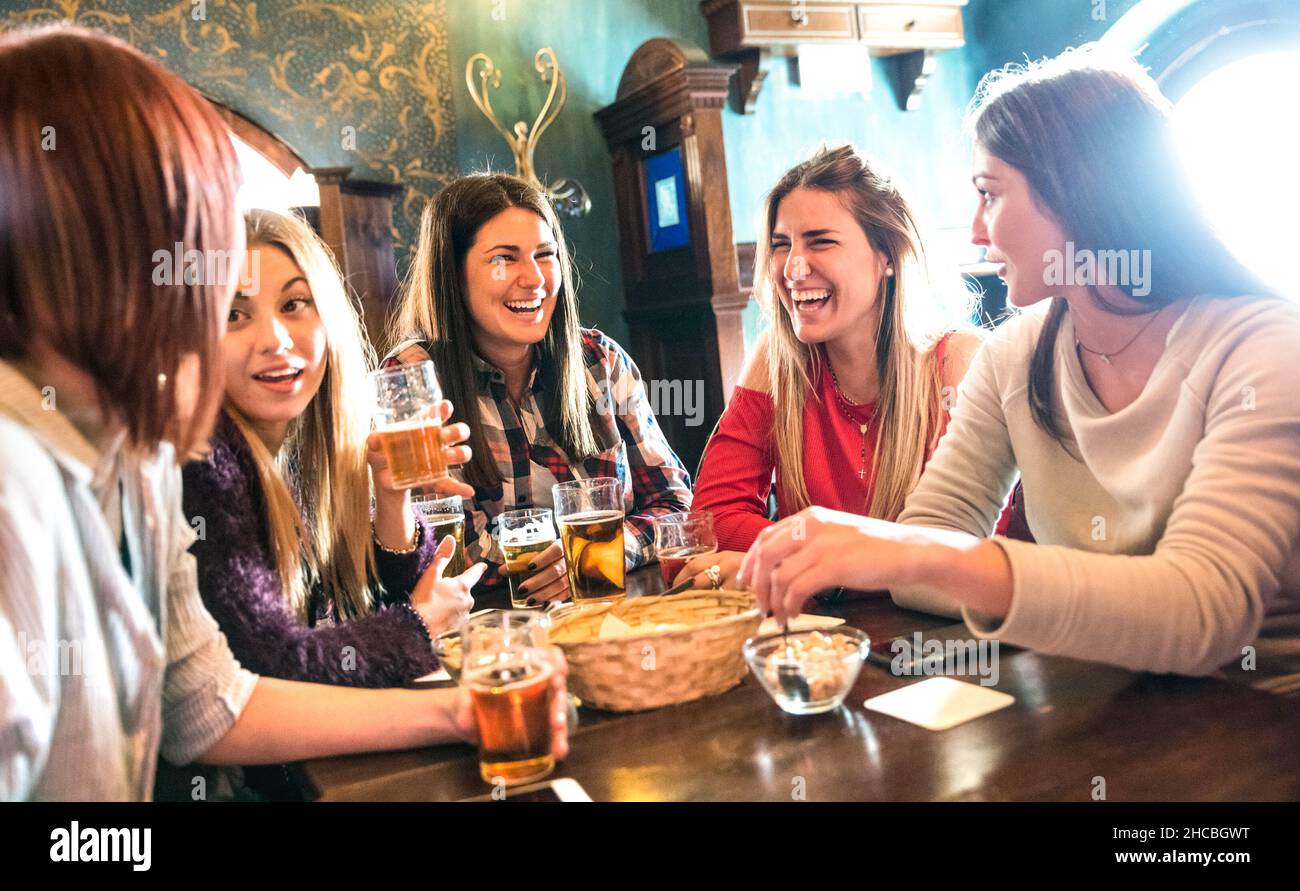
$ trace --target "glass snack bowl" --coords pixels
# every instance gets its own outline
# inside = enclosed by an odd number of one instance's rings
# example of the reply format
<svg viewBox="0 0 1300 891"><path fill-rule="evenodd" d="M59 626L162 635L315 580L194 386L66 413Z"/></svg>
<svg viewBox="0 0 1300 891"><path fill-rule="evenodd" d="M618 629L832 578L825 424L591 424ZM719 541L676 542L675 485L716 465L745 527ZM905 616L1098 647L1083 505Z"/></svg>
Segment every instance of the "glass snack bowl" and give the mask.
<svg viewBox="0 0 1300 891"><path fill-rule="evenodd" d="M748 639L743 646L743 654L751 671L780 708L790 714L807 715L824 713L840 706L851 689L870 650L870 640L862 630L845 626L830 629L775 633Z"/></svg>

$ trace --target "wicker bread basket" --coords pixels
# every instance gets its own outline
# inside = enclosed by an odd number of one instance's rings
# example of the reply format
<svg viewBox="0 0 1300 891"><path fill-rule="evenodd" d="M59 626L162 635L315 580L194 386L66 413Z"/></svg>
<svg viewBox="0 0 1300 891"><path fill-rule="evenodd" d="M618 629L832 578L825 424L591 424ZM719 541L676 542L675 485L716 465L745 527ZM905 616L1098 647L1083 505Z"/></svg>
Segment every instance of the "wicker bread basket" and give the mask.
<svg viewBox="0 0 1300 891"><path fill-rule="evenodd" d="M616 603L574 604L554 611L548 638L564 650L570 669L569 686L588 706L614 711L636 711L691 701L723 692L739 683L747 671L742 652L743 642L757 631L762 619L751 593L723 590L687 591L677 595L640 597ZM607 613L632 626L678 624L690 626L679 630L652 631L602 640L597 637Z"/></svg>

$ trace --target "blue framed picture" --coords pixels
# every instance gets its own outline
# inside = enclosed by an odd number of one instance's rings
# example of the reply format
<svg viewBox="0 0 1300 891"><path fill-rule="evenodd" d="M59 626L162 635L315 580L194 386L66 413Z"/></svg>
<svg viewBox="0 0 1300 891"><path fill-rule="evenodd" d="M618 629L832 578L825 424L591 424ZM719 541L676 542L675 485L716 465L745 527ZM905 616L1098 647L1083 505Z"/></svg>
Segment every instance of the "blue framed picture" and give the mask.
<svg viewBox="0 0 1300 891"><path fill-rule="evenodd" d="M649 232L649 253L656 253L684 247L689 244L690 237L686 203L686 185L680 146L644 159L645 188L648 210Z"/></svg>

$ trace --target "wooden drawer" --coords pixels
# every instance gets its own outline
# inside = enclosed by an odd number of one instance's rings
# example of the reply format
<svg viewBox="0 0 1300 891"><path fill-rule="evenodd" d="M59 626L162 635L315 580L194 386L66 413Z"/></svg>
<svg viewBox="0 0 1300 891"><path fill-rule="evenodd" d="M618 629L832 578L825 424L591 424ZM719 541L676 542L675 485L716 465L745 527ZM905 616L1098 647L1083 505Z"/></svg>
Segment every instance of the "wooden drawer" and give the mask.
<svg viewBox="0 0 1300 891"><path fill-rule="evenodd" d="M961 5L949 5L906 3L871 3L858 6L861 41L870 47L908 49L953 48L963 46L964 40Z"/></svg>
<svg viewBox="0 0 1300 891"><path fill-rule="evenodd" d="M775 2L741 3L742 39L747 46L810 43L824 41L854 41L857 36L854 7L850 4ZM799 13L803 13L802 23L794 17Z"/></svg>

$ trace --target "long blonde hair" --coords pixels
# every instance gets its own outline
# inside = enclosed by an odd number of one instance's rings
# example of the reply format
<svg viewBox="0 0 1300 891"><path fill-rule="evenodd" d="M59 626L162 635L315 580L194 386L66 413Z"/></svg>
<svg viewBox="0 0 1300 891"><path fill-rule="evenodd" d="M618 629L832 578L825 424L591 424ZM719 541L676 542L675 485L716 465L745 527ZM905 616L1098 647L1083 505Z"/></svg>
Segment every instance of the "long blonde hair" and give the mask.
<svg viewBox="0 0 1300 891"><path fill-rule="evenodd" d="M889 179L879 174L852 146L822 147L810 158L789 170L769 193L764 206L764 230L757 246L755 276L760 304L769 322L768 376L774 405L774 437L778 460L777 486L795 511L811 504L803 469L804 403L819 398L813 382L822 362L820 350L797 340L790 318L781 305L782 275L772 262L771 241L781 200L799 187L834 194L853 215L875 251L895 270L894 276L881 276L877 301L876 362L879 384L872 495L866 509L869 516L893 520L901 511L941 433L944 404L942 377L934 345L945 333L970 322L971 294L957 281L943 292L934 292L919 231L906 201Z"/></svg>
<svg viewBox="0 0 1300 891"><path fill-rule="evenodd" d="M371 532L370 484L365 445L370 426L366 373L374 366L374 352L364 334L357 309L347 295L340 273L325 245L301 219L260 209L245 214L248 247L283 249L304 274L326 333L326 369L320 388L301 416L293 420L279 452L274 456L229 399L223 406L251 448L265 502L271 548L288 604L300 618L307 620L309 590L318 582L339 619L354 618L371 610L371 581L377 579Z"/></svg>

